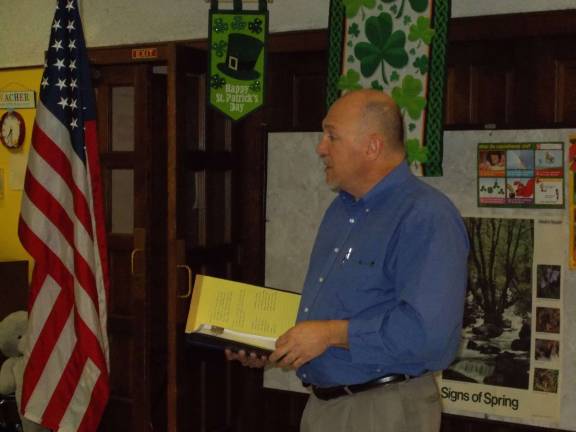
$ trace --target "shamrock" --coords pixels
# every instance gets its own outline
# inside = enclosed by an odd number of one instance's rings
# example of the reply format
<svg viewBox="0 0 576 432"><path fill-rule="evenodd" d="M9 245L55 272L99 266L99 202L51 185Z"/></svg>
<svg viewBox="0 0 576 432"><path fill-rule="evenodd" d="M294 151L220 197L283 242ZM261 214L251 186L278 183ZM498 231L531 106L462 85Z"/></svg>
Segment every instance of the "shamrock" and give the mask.
<svg viewBox="0 0 576 432"><path fill-rule="evenodd" d="M424 12L428 7L429 0L409 0L409 2L411 6L415 12Z"/></svg>
<svg viewBox="0 0 576 432"><path fill-rule="evenodd" d="M416 127L417 126L413 123L409 123L408 128L411 133Z"/></svg>
<svg viewBox="0 0 576 432"><path fill-rule="evenodd" d="M381 66L382 79L384 83L388 84L385 71L385 62L396 68L403 68L408 62L408 56L405 49L406 36L403 31L398 31L392 32L393 28L392 18L390 14L384 12L376 17L374 16L367 18L365 25L365 33L369 42L361 42L356 45L354 51L355 55L361 62L361 72L364 77L369 77L373 75L378 66Z"/></svg>
<svg viewBox="0 0 576 432"><path fill-rule="evenodd" d="M353 55L349 55L347 59L347 62L350 63L354 63L355 59Z"/></svg>
<svg viewBox="0 0 576 432"><path fill-rule="evenodd" d="M220 41L212 45L212 48L218 58L223 56L225 52L227 47L227 43L223 40L220 40Z"/></svg>
<svg viewBox="0 0 576 432"><path fill-rule="evenodd" d="M413 120L417 120L420 118L422 111L426 105L426 101L423 97L419 96L423 88L421 80L416 79L410 75L404 77L402 83L402 87L394 87L392 91L392 97L401 109L404 109Z"/></svg>
<svg viewBox="0 0 576 432"><path fill-rule="evenodd" d="M399 80L399 75L397 71L395 70L391 73L390 78L390 80L394 82Z"/></svg>
<svg viewBox="0 0 576 432"><path fill-rule="evenodd" d="M228 24L224 22L225 21L221 18L217 18L214 22L214 31L218 33L222 32L226 32L228 29Z"/></svg>
<svg viewBox="0 0 576 432"><path fill-rule="evenodd" d="M359 83L360 78L360 74L356 71L352 69L349 69L346 75L342 75L339 80L337 85L340 90L358 90L362 88L362 87Z"/></svg>
<svg viewBox="0 0 576 432"><path fill-rule="evenodd" d="M411 41L417 41L422 40L425 44L429 45L434 35L434 30L430 26L430 19L425 17L420 16L417 20L416 24L410 27L410 32L408 38Z"/></svg>
<svg viewBox="0 0 576 432"><path fill-rule="evenodd" d="M261 82L258 80L254 80L249 87L250 91L255 92L259 92L261 88Z"/></svg>
<svg viewBox="0 0 576 432"><path fill-rule="evenodd" d="M359 27L357 23L352 23L352 24L348 29L348 33L353 36L358 37L360 33L360 31Z"/></svg>
<svg viewBox="0 0 576 432"><path fill-rule="evenodd" d="M414 56L416 53L416 51L413 47L412 50L411 48L409 52L410 54L410 55Z"/></svg>
<svg viewBox="0 0 576 432"><path fill-rule="evenodd" d="M257 18L248 24L248 26L249 30L253 33L258 34L262 32L262 20L258 18Z"/></svg>
<svg viewBox="0 0 576 432"><path fill-rule="evenodd" d="M210 81L210 87L214 88L215 89L219 89L223 87L225 83L226 82L224 78L220 77L219 74L215 74L211 76Z"/></svg>
<svg viewBox="0 0 576 432"><path fill-rule="evenodd" d="M404 15L404 21L403 19L404 25L407 25L412 22L412 18L410 16L406 15L405 17Z"/></svg>
<svg viewBox="0 0 576 432"><path fill-rule="evenodd" d="M236 15L235 17L234 15L233 21L231 25L233 30L243 30L246 26L246 24L242 17L243 16Z"/></svg>
<svg viewBox="0 0 576 432"><path fill-rule="evenodd" d="M362 19L363 21L365 16L364 12L363 7L370 9L374 8L376 0L342 0L346 10L346 15L349 19L353 18L357 15L359 10L363 11L362 12Z"/></svg>
<svg viewBox="0 0 576 432"><path fill-rule="evenodd" d="M383 91L384 88L383 87L377 80L375 80L371 82L371 88L376 90Z"/></svg>
<svg viewBox="0 0 576 432"><path fill-rule="evenodd" d="M426 74L428 70L428 58L426 55L422 55L414 60L413 65L413 66L419 70L422 75Z"/></svg>
<svg viewBox="0 0 576 432"><path fill-rule="evenodd" d="M392 5L390 9L390 11L394 14L395 14L398 12L398 8L397 5Z"/></svg>
<svg viewBox="0 0 576 432"><path fill-rule="evenodd" d="M406 141L406 148L407 158L409 163L415 162L419 162L423 163L427 162L428 158L428 150L426 147L422 147L418 139L410 139Z"/></svg>
<svg viewBox="0 0 576 432"><path fill-rule="evenodd" d="M428 5L428 0L409 0L409 2L412 8L415 12L423 12L427 9ZM396 18L398 18L402 16L404 12L405 0L402 0L402 2L399 8L396 8L396 5L393 6L397 11ZM396 14L396 10L392 11ZM394 1L396 0L391 0ZM391 1L386 1L389 2Z"/></svg>

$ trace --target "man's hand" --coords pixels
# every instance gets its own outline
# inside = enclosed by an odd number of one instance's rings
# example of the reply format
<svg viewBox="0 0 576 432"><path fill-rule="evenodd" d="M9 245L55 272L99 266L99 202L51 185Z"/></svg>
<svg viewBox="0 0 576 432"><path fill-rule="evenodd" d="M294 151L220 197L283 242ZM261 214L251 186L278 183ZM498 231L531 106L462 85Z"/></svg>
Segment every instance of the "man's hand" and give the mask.
<svg viewBox="0 0 576 432"><path fill-rule="evenodd" d="M348 348L348 321L340 320L329 320L327 321L304 321L300 322L290 329L279 338L276 343L276 349L269 358L270 362L276 363L277 367L296 369L314 358L320 356L328 347L333 346Z"/></svg>
<svg viewBox="0 0 576 432"><path fill-rule="evenodd" d="M225 353L227 360L232 361L236 360L240 362L244 366L252 368L262 368L266 366L268 362L268 358L265 356L258 356L254 351L248 354L243 350L236 352L231 351L230 349L226 349Z"/></svg>

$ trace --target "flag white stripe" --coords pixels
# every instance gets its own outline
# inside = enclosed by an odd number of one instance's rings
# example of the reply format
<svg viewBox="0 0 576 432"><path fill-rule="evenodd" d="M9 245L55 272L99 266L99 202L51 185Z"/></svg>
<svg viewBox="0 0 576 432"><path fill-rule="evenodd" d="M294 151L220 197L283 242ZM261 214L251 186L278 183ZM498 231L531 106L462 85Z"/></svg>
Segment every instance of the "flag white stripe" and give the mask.
<svg viewBox="0 0 576 432"><path fill-rule="evenodd" d="M29 178L21 211L21 239L24 247L37 258L31 289L35 302L30 313L41 313L31 321L36 327L32 330L26 367L23 399L26 415L58 432L78 432L78 428L86 427L86 432L95 432L110 390L108 382L106 324L98 319L106 319L107 275L104 248L100 257L99 242L105 247L105 236L97 237L103 232L100 196L93 200L91 182L100 182L98 170L93 174L88 170L90 159L98 166L97 146L94 139L95 113L89 77L89 69L79 17L77 0L58 0L54 20L78 23L74 29L52 28L43 79L51 84L42 87L36 116L33 147L30 153L28 171ZM50 263L44 258L52 253L58 262L53 264L67 274L49 277L39 272L51 272ZM58 53L57 45L61 39L78 41L77 49ZM55 82L78 83L76 87L56 86ZM51 291L46 299L42 294L47 290ZM68 105L66 101L75 101L75 105Z"/></svg>
<svg viewBox="0 0 576 432"><path fill-rule="evenodd" d="M77 312L80 317L87 326L99 339L101 330L101 328L96 321L92 318L98 316L95 306L91 298L83 288L76 282L74 287L76 304Z"/></svg>
<svg viewBox="0 0 576 432"><path fill-rule="evenodd" d="M94 303L84 288L80 286L74 271L74 251L65 238L60 232L44 214L28 199L27 195L23 195L22 204L22 218L28 226L31 231L38 236L49 249L59 256L64 265L73 277L75 287L74 291L79 315L94 334L99 335L102 333L102 328L96 321L94 317L98 316ZM85 243L88 238L85 238L85 242L78 248L79 252L91 250ZM33 214L33 217L28 217L29 214ZM31 211L31 207L37 209Z"/></svg>
<svg viewBox="0 0 576 432"><path fill-rule="evenodd" d="M51 250L57 254L59 243L50 242L49 238L58 234L60 241L65 243L70 246L68 242L51 220L44 215L33 202L29 199L27 195L23 195L22 207L32 205L37 211L30 212L29 208L22 217L30 229L49 246ZM76 250L84 259L92 272L94 273L94 244L83 224L78 223L74 223L74 239ZM53 182L47 181L43 185L53 188L69 191L66 184L63 182L58 186L59 176L53 177ZM74 264L73 255L73 249L70 248L72 255L71 260L65 263L70 272L73 273ZM76 221L74 215L67 214L71 218L72 222ZM49 228L47 231L42 224L47 224ZM48 191L52 194L52 190Z"/></svg>
<svg viewBox="0 0 576 432"><path fill-rule="evenodd" d="M50 314L55 304L57 298L61 292L61 288L55 280L49 275L47 275L31 309L29 315L29 320L26 338L27 353L31 351L35 342L38 338L42 329L47 321Z"/></svg>
<svg viewBox="0 0 576 432"><path fill-rule="evenodd" d="M88 192L88 186L86 172L86 167L84 163L78 156L73 148L68 130L46 107L42 105L42 101L39 99L36 117L36 124L66 156L70 163L72 170L72 174L73 180L76 185L82 192L84 196L89 197Z"/></svg>
<svg viewBox="0 0 576 432"><path fill-rule="evenodd" d="M40 413L44 413L61 378L63 365L67 365L72 355L77 340L74 327L74 312L71 310L65 325L62 330L41 374L40 378L33 391L26 407L26 412Z"/></svg>
<svg viewBox="0 0 576 432"><path fill-rule="evenodd" d="M31 174L65 210L71 220L74 220L75 216L74 211L73 196L66 183L63 181L61 176L33 149L31 149L29 155L28 169Z"/></svg>
<svg viewBox="0 0 576 432"><path fill-rule="evenodd" d="M22 198L21 213L21 217L31 231L57 256L58 256L69 272L74 275L74 252L66 240L55 225L44 215L28 197L25 193Z"/></svg>
<svg viewBox="0 0 576 432"><path fill-rule="evenodd" d="M86 410L89 405L91 395L94 387L101 374L101 370L96 366L89 357L85 364L79 381L70 403L65 413L61 423L67 426L59 428L59 432L77 431L80 422L84 416Z"/></svg>
<svg viewBox="0 0 576 432"><path fill-rule="evenodd" d="M109 344L106 324L107 322L107 301L106 288L104 282L103 268L101 264L100 247L99 241L97 233L96 219L93 206L90 206L90 211L92 223L92 231L94 234L94 260L95 270L94 275L97 289L99 313L99 322L96 324L100 326L100 333L99 342L105 356L108 371L110 370L109 351ZM88 188L88 195L90 199L90 202L94 202L92 192L92 180L91 175L87 176ZM91 160L87 157L87 167L89 173Z"/></svg>
<svg viewBox="0 0 576 432"><path fill-rule="evenodd" d="M73 199L72 194L63 180L42 158L38 156L36 152L32 151L31 156L35 161L29 167L31 175L48 191L51 196L55 198L64 209L73 223L76 221L73 209ZM75 240L78 251L93 271L92 265L94 257L94 247L92 239L83 224L75 223L74 228Z"/></svg>

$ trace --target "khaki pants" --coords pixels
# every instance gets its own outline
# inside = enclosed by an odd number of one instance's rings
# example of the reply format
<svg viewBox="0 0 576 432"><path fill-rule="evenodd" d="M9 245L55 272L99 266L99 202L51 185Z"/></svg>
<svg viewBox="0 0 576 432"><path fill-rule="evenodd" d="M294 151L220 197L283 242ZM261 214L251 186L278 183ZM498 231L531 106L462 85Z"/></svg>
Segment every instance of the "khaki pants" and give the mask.
<svg viewBox="0 0 576 432"><path fill-rule="evenodd" d="M441 411L441 401L432 373L403 382L383 386L363 392L326 401L320 400L311 394L305 409L301 422L301 432L436 432L440 431Z"/></svg>

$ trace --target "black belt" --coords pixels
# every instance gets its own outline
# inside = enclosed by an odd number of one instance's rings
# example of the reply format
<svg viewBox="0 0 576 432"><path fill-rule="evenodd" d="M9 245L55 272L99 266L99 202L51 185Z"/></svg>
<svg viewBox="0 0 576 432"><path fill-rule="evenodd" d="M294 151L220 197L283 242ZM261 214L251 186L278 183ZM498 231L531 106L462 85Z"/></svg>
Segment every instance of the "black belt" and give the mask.
<svg viewBox="0 0 576 432"><path fill-rule="evenodd" d="M406 381L412 378L411 376L403 374L390 374L365 383L342 386L329 387L323 388L312 385L310 386L312 391L316 397L322 400L329 400L343 396L350 395L385 385Z"/></svg>

